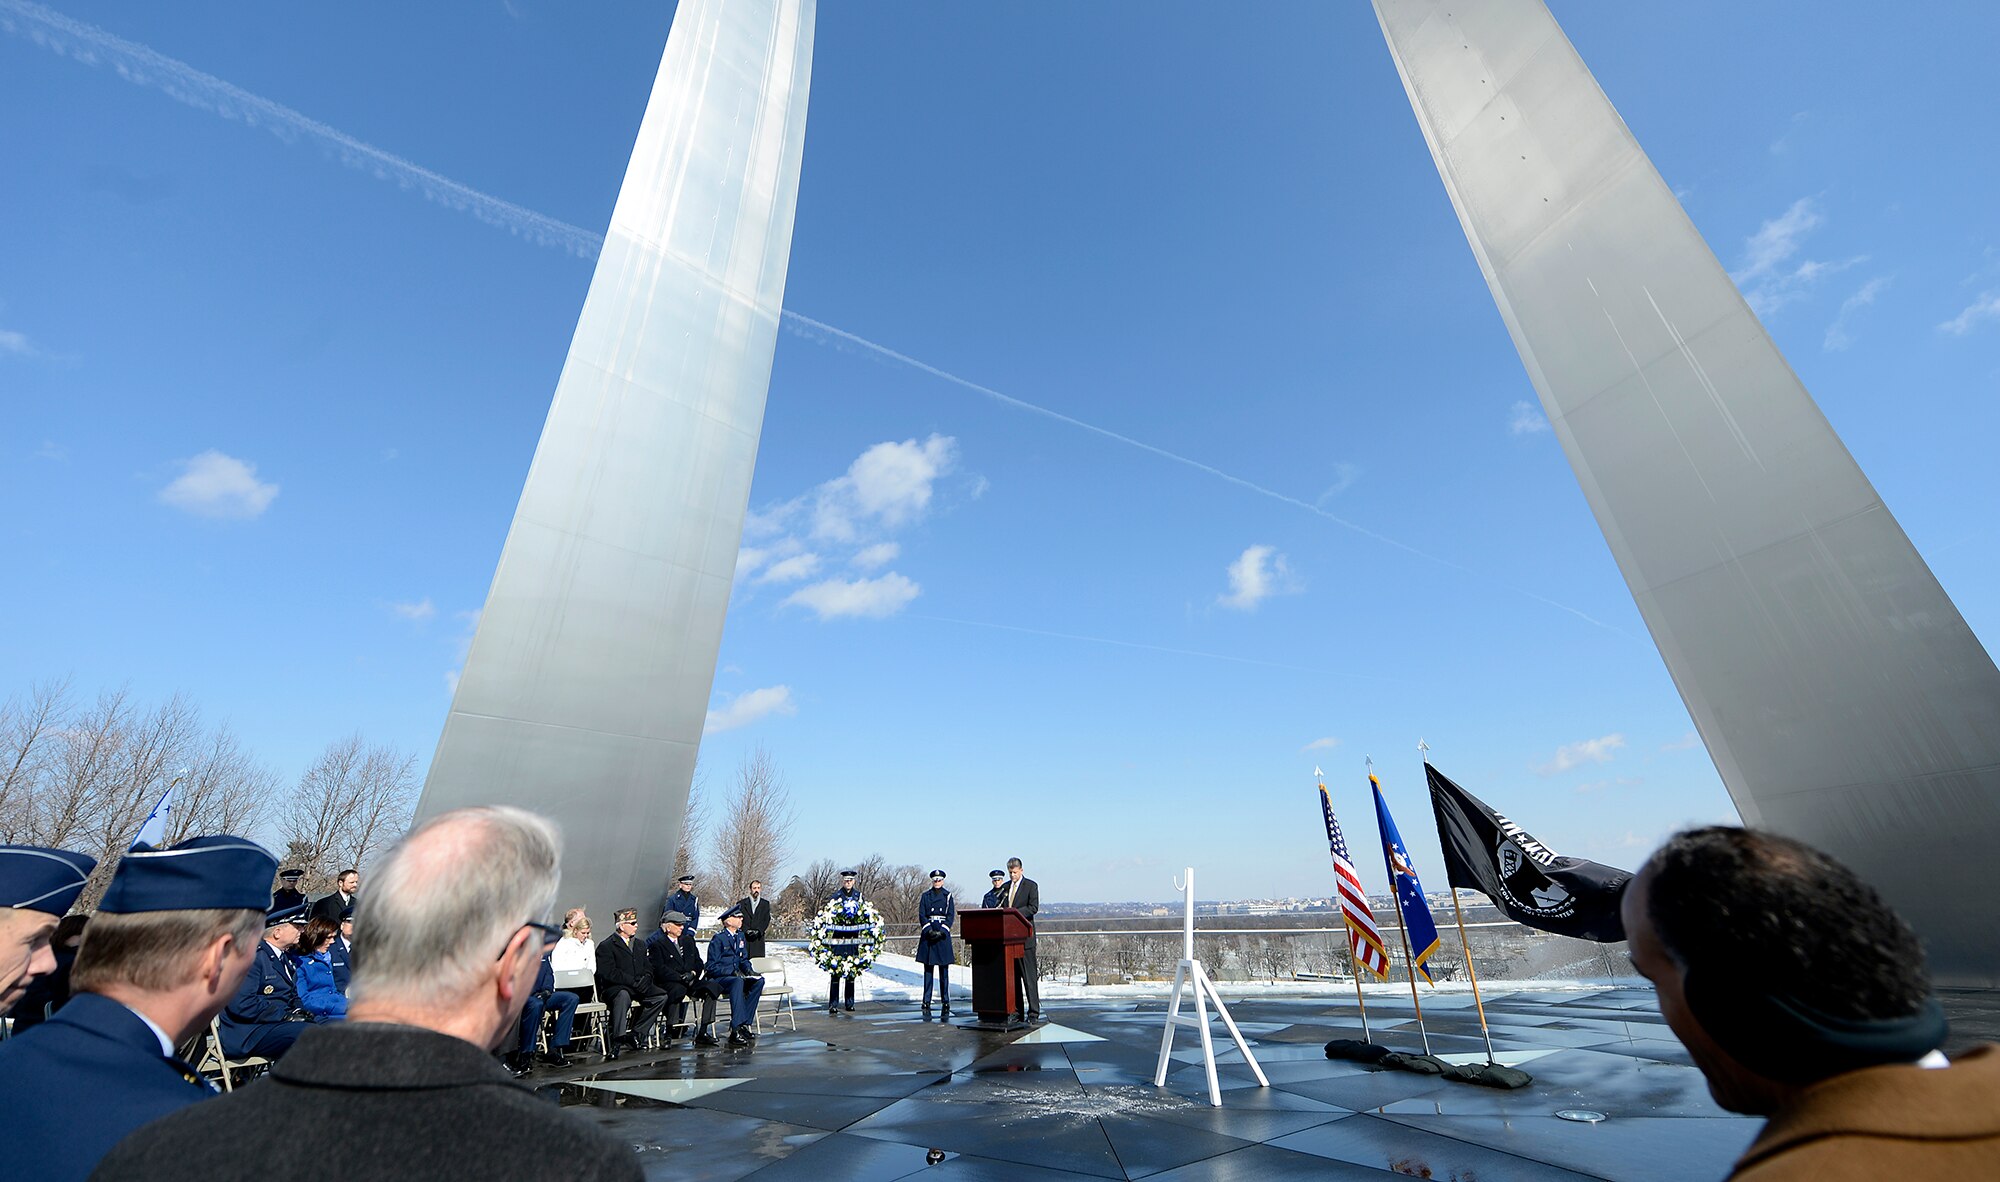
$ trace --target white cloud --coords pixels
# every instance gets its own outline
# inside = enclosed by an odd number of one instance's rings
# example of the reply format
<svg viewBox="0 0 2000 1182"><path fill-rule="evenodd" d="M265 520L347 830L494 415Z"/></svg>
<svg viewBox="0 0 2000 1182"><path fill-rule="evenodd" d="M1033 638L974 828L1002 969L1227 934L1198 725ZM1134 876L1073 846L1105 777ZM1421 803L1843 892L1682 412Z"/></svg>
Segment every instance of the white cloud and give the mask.
<svg viewBox="0 0 2000 1182"><path fill-rule="evenodd" d="M1354 463L1342 461L1334 463L1333 470L1334 481L1315 499L1315 504L1323 506L1326 502L1342 493L1354 485L1362 473L1361 467Z"/></svg>
<svg viewBox="0 0 2000 1182"><path fill-rule="evenodd" d="M417 622L428 621L436 615L436 609L432 600L427 597L420 601L412 602L393 602L388 605L390 612L401 619Z"/></svg>
<svg viewBox="0 0 2000 1182"><path fill-rule="evenodd" d="M379 456L381 462L387 463L396 461L400 456L400 451L396 448L391 447L381 449Z"/></svg>
<svg viewBox="0 0 2000 1182"><path fill-rule="evenodd" d="M1700 745L1698 733L1690 729L1680 739L1661 745L1660 752L1667 752L1692 749Z"/></svg>
<svg viewBox="0 0 2000 1182"><path fill-rule="evenodd" d="M873 525L892 530L918 518L930 504L935 480L950 471L955 458L955 439L935 434L920 443L916 439L879 443L865 450L850 466L847 473L820 486L813 495L812 532L815 537L838 542L856 541L864 526Z"/></svg>
<svg viewBox="0 0 2000 1182"><path fill-rule="evenodd" d="M1826 330L1823 347L1827 351L1843 351L1852 345L1852 338L1848 326L1852 316L1874 303L1877 297L1889 284L1889 277L1883 276L1870 279L1845 300L1834 320Z"/></svg>
<svg viewBox="0 0 2000 1182"><path fill-rule="evenodd" d="M166 505L200 516L247 519L261 515L281 490L277 484L258 480L255 465L211 449L184 462L182 473L157 494Z"/></svg>
<svg viewBox="0 0 2000 1182"><path fill-rule="evenodd" d="M817 572L822 562L818 554L807 552L783 559L768 566L758 578L758 583L793 582L810 577Z"/></svg>
<svg viewBox="0 0 2000 1182"><path fill-rule="evenodd" d="M447 670L443 675L448 697L455 697L461 678L461 670Z"/></svg>
<svg viewBox="0 0 2000 1182"><path fill-rule="evenodd" d="M1333 737L1323 737L1312 741L1302 747L1301 751L1329 750L1339 746L1341 740Z"/></svg>
<svg viewBox="0 0 2000 1182"><path fill-rule="evenodd" d="M1507 426L1510 434L1517 436L1535 434L1551 430L1551 425L1538 406L1527 401L1516 401L1510 408Z"/></svg>
<svg viewBox="0 0 2000 1182"><path fill-rule="evenodd" d="M739 728L774 715L791 715L797 712L789 686L779 685L748 691L729 699L718 709L712 709L707 712L704 733L715 733Z"/></svg>
<svg viewBox="0 0 2000 1182"><path fill-rule="evenodd" d="M877 569L895 560L900 554L900 546L893 542L884 542L869 546L856 553L850 561L853 566L866 570Z"/></svg>
<svg viewBox="0 0 2000 1182"><path fill-rule="evenodd" d="M1609 762L1617 751L1627 744L1622 732L1561 746L1551 761L1536 768L1537 773L1545 776L1557 774L1588 763L1601 764Z"/></svg>
<svg viewBox="0 0 2000 1182"><path fill-rule="evenodd" d="M1803 297L1821 280L1866 261L1866 254L1836 261L1806 259L1793 266L1790 260L1800 252L1805 237L1825 223L1810 197L1799 198L1779 217L1765 221L1745 243L1744 260L1731 275L1754 313L1762 318Z"/></svg>
<svg viewBox="0 0 2000 1182"><path fill-rule="evenodd" d="M1957 336L1965 335L1982 323L2000 320L2000 289L1983 292L1978 299L1959 313L1956 317L1939 325L1939 330Z"/></svg>
<svg viewBox="0 0 2000 1182"><path fill-rule="evenodd" d="M0 353L26 357L35 357L39 353L25 334L11 330L0 330Z"/></svg>
<svg viewBox="0 0 2000 1182"><path fill-rule="evenodd" d="M1254 610L1261 601L1274 595L1296 593L1303 590L1303 584L1291 574L1287 559L1272 546L1259 544L1248 547L1227 569L1230 591L1218 597L1217 602L1226 607L1245 611Z"/></svg>
<svg viewBox="0 0 2000 1182"><path fill-rule="evenodd" d="M920 594L920 585L895 572L890 572L878 578L851 581L833 578L797 590L783 602L787 605L797 604L811 609L823 620L845 617L883 618L895 614Z"/></svg>
<svg viewBox="0 0 2000 1182"><path fill-rule="evenodd" d="M43 440L33 454L34 458L58 462L68 461L69 457L69 452L67 448L50 440Z"/></svg>

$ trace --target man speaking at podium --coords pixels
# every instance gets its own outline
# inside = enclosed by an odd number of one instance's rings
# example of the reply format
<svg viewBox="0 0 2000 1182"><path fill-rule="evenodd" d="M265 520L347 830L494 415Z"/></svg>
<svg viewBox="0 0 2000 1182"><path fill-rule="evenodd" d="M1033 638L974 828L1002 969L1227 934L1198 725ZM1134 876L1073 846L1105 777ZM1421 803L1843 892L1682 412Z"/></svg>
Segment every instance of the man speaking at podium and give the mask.
<svg viewBox="0 0 2000 1182"><path fill-rule="evenodd" d="M1039 890L1034 880L1024 877L1022 860L1012 856L1007 862L1009 880L997 889L999 897L998 906L1019 911L1032 929L1024 944L1018 979L1026 994L1026 1002L1022 1010L1029 1021L1040 1021L1036 939L1032 931L1039 905Z"/></svg>

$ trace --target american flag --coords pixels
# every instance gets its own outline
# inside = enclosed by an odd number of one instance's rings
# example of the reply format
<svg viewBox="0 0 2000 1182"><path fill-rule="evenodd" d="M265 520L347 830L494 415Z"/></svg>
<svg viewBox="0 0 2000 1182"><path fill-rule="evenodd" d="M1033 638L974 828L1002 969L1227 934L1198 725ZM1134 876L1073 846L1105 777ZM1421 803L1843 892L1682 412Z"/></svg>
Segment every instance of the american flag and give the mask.
<svg viewBox="0 0 2000 1182"><path fill-rule="evenodd" d="M1355 964L1370 971L1379 979L1387 979L1389 962L1384 943L1371 911L1365 891L1351 862L1348 849L1330 802L1330 795L1321 781L1319 793L1334 866L1340 910L1349 932L1351 948Z"/></svg>

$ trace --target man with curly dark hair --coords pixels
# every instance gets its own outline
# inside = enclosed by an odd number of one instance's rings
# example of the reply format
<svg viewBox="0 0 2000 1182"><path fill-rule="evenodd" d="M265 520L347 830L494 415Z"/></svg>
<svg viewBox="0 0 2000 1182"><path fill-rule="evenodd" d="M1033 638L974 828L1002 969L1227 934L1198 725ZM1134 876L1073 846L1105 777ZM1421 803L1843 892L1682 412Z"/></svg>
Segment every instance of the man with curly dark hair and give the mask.
<svg viewBox="0 0 2000 1182"><path fill-rule="evenodd" d="M1769 1118L1730 1176L1749 1182L1911 1177L2000 1177L2000 1051L1986 1044L1948 1065L1940 1050L1947 1024L1931 989L1922 947L1908 925L1847 867L1803 843L1763 831L1710 826L1677 834L1648 860L1624 895L1622 909L1633 965L1656 985L1660 1009L1725 1109Z"/></svg>

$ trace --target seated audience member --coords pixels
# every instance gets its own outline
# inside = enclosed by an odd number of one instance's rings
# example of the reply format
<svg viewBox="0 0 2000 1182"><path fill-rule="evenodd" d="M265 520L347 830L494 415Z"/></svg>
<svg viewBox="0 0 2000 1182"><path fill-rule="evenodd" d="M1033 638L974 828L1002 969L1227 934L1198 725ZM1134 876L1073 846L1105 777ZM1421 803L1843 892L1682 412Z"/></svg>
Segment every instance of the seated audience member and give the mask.
<svg viewBox="0 0 2000 1182"><path fill-rule="evenodd" d="M5 1113L1 1160L7 1177L38 1182L80 1182L123 1137L148 1122L209 1098L215 1091L173 1049L205 1032L210 1020L232 996L254 956L276 858L240 837L199 837L164 851L141 846L120 859L72 970L74 994L68 1005L40 1027L0 1045L0 1111Z"/></svg>
<svg viewBox="0 0 2000 1182"><path fill-rule="evenodd" d="M0 1016L9 1013L33 981L55 970L56 959L51 943L56 927L81 893L96 865L93 857L35 846L0 846Z"/></svg>
<svg viewBox="0 0 2000 1182"><path fill-rule="evenodd" d="M448 1179L566 1180L636 1182L643 1176L637 1154L609 1134L514 1082L489 1053L513 1038L544 949L559 933L550 922L558 881L559 837L546 819L508 807L477 807L443 813L407 834L371 872L371 893L359 908L349 1021L309 1028L268 1079L154 1122L110 1152L94 1177L105 1182L267 1182L298 1158L300 1130L322 1128L331 1115L354 1135L311 1137L310 1172L340 1182Z"/></svg>
<svg viewBox="0 0 2000 1182"><path fill-rule="evenodd" d="M323 917L315 916L306 926L297 941L287 954L287 968L291 970L300 1005L314 1020L319 1022L343 1020L347 1013L347 999L337 985L328 946L338 933L338 927Z"/></svg>
<svg viewBox="0 0 2000 1182"><path fill-rule="evenodd" d="M647 952L654 979L666 993L671 1010L670 1028L684 1021L688 1004L696 999L701 1002L700 1017L692 1035L692 1046L705 1048L720 1045L709 1031L715 1019L717 992L706 979L706 968L689 928L689 917L680 912L671 910L663 915L660 931L648 937Z"/></svg>
<svg viewBox="0 0 2000 1182"><path fill-rule="evenodd" d="M1650 858L1628 887L1622 904L1632 963L1656 985L1659 1007L1724 1109L1769 1118L1730 1176L1747 1181L2000 1177L2000 1050L1985 1044L1948 1065L1938 1049L1947 1031L1915 935L1872 889L1834 859L1790 838L1736 827L1709 827L1677 834Z"/></svg>
<svg viewBox="0 0 2000 1182"><path fill-rule="evenodd" d="M710 940L706 963L707 978L714 988L727 994L731 1000L731 1027L729 1042L734 1046L742 1046L756 1039L754 1018L764 987L764 979L751 968L745 939L741 933L744 921L743 909L733 905L720 916L723 929Z"/></svg>
<svg viewBox="0 0 2000 1182"><path fill-rule="evenodd" d="M591 923L583 908L572 908L564 917L563 938L557 942L551 954L551 966L556 973L583 972L596 973L596 947L591 941ZM581 1002L593 1000L595 988L587 987L577 993Z"/></svg>
<svg viewBox="0 0 2000 1182"><path fill-rule="evenodd" d="M624 1050L636 1050L649 1036L668 1000L666 991L656 984L645 947L638 943L636 910L627 907L616 912L617 929L597 947L595 977L598 996L608 1005L610 1027L606 1059L617 1059ZM635 1002L641 1007L636 1028L629 1027L630 1009Z"/></svg>
<svg viewBox="0 0 2000 1182"><path fill-rule="evenodd" d="M351 908L340 916L339 930L328 943L327 950L335 987L344 998L348 991L350 975L352 928L352 913Z"/></svg>
<svg viewBox="0 0 2000 1182"><path fill-rule="evenodd" d="M54 971L32 981L12 1012L13 1033L17 1036L44 1021L67 1002L71 994L71 970L90 918L89 913L72 913L58 922L49 944L56 960Z"/></svg>
<svg viewBox="0 0 2000 1182"><path fill-rule="evenodd" d="M236 994L220 1015L219 1026L224 1053L231 1058L257 1056L276 1061L295 1043L312 1018L302 1005L286 954L297 944L305 911L295 907L287 911L267 913L263 939L257 944L255 957Z"/></svg>
<svg viewBox="0 0 2000 1182"><path fill-rule="evenodd" d="M552 1012L556 1015L555 1028L549 1040L549 1050L541 1055L544 1062L557 1068L570 1065L566 1054L571 1038L579 998L574 992L556 989L551 957L553 946L544 949L533 987L522 1009L517 1050L509 1053L506 1060L509 1070L518 1078L530 1071L530 1057L535 1051L545 1014Z"/></svg>

